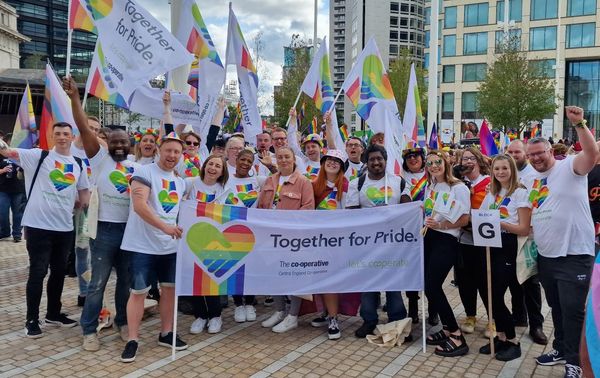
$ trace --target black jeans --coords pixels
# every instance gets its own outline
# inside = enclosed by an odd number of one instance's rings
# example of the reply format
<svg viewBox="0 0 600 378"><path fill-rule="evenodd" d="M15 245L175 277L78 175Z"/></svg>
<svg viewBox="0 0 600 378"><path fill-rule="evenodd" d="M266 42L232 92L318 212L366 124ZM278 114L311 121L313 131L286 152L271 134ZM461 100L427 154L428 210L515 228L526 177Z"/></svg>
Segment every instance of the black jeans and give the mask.
<svg viewBox="0 0 600 378"><path fill-rule="evenodd" d="M451 306L443 290L443 284L448 274L457 261L459 244L455 236L429 229L424 239L425 265L425 293L430 304L429 308L438 313L442 323L449 332L455 332L459 328Z"/></svg>
<svg viewBox="0 0 600 378"><path fill-rule="evenodd" d="M460 254L459 262L455 268L459 294L465 310L466 316L472 317L476 316L477 302L477 291L485 304L486 292L485 250L485 248L466 244L459 244Z"/></svg>
<svg viewBox="0 0 600 378"><path fill-rule="evenodd" d="M233 295L234 304L235 306L250 305L254 305L255 297L254 295L244 295L246 296L238 295Z"/></svg>
<svg viewBox="0 0 600 378"><path fill-rule="evenodd" d="M62 307L61 300L68 256L74 241L74 231L62 232L39 229L26 226L26 246L29 257L29 275L26 288L27 320L39 320L39 309L43 288L43 281L50 267L50 274L47 284L47 317L55 317L59 315Z"/></svg>
<svg viewBox="0 0 600 378"><path fill-rule="evenodd" d="M193 308L194 315L196 318L209 319L221 316L222 307L220 301L220 296L195 296L190 298Z"/></svg>
<svg viewBox="0 0 600 378"><path fill-rule="evenodd" d="M511 295L511 299L513 319L526 321L528 319L530 329L542 328L543 326L544 318L541 312L542 301L541 292L541 288L538 275L534 275L521 284L520 285L516 278L511 282L509 288Z"/></svg>
<svg viewBox="0 0 600 378"><path fill-rule="evenodd" d="M540 255L538 259L538 272L549 306L551 307L555 338L553 342L553 348L564 354L567 363L580 366L579 348L585 313L585 304L591 278L594 256L586 255L568 255L564 257L552 258L546 258Z"/></svg>

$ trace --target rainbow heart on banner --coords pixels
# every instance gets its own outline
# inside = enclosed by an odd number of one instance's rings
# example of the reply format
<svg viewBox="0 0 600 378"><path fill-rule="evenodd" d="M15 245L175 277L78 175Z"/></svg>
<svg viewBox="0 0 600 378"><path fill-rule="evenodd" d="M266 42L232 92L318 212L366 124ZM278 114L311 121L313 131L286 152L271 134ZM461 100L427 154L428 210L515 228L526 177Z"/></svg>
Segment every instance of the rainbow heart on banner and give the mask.
<svg viewBox="0 0 600 378"><path fill-rule="evenodd" d="M248 227L238 224L229 226L222 231L210 223L202 222L193 225L186 234L186 241L189 248L198 259L199 264L203 269L213 280L219 284L226 280L232 274L242 265L245 258L253 249L255 244L255 237L252 231Z"/></svg>

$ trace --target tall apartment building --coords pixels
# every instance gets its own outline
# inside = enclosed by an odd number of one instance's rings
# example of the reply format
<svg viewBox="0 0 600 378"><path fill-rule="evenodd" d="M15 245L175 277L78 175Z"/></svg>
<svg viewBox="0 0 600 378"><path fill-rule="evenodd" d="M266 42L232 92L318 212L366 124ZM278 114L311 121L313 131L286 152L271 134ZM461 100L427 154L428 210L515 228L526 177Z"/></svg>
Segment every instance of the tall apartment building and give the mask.
<svg viewBox="0 0 600 378"><path fill-rule="evenodd" d="M330 26L329 37L330 59L333 73L334 91L338 91L361 51L370 38L374 37L385 65L388 69L390 61L397 57L401 49L408 48L418 60L424 59L425 37L424 28L425 0L406 0L402 1L386 0L330 0ZM361 128L360 118L356 114L352 105L345 97L340 96L335 108L344 114L344 122L356 130Z"/></svg>
<svg viewBox="0 0 600 378"><path fill-rule="evenodd" d="M16 9L9 5L4 1L0 1L0 68L19 68L19 45L23 42L29 41L30 39L17 31L17 17Z"/></svg>
<svg viewBox="0 0 600 378"><path fill-rule="evenodd" d="M23 43L21 47L21 68L29 57L33 55L48 58L59 75L64 75L66 63L67 37L68 6L69 0L6 0L6 2L15 7L19 16L17 23L17 28L19 32L29 37L31 41ZM93 55L96 38L94 34L81 31L74 31L72 36L71 69L72 74L77 75L87 76Z"/></svg>
<svg viewBox="0 0 600 378"><path fill-rule="evenodd" d="M600 128L600 33L597 22L598 0L509 0L509 35L520 37L521 48L525 50L528 58L532 63L541 65L549 77L556 80L560 104L578 105L584 108L590 127ZM482 116L477 112L476 99L479 84L485 77L488 64L493 61L496 50L504 35L504 26L497 23L503 22L505 1L447 0L440 3L438 76L439 80L440 111L438 115L442 130L452 131L459 136L461 120L475 120L479 123ZM543 121L543 136L572 137L572 130L564 123L563 109L559 108L556 114L548 114ZM429 25L426 25L427 44L429 48ZM431 8L427 8L427 24ZM424 58L428 62L428 51Z"/></svg>

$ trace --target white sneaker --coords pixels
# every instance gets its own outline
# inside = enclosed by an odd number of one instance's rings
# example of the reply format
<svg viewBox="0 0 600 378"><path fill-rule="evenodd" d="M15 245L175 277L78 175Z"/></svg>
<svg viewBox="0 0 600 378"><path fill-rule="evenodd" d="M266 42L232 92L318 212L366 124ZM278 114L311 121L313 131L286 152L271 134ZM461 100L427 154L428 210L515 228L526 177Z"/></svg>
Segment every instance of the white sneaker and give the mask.
<svg viewBox="0 0 600 378"><path fill-rule="evenodd" d="M245 313L246 321L255 321L256 319L256 311L254 306L250 305L246 305L245 308Z"/></svg>
<svg viewBox="0 0 600 378"><path fill-rule="evenodd" d="M84 335L83 338L83 343L82 348L86 351L90 351L94 352L100 350L100 343L96 333L91 333L93 334Z"/></svg>
<svg viewBox="0 0 600 378"><path fill-rule="evenodd" d="M278 333L283 333L298 327L298 316L288 315L281 322L272 328L272 331Z"/></svg>
<svg viewBox="0 0 600 378"><path fill-rule="evenodd" d="M201 318L197 318L192 324L190 328L190 333L193 334L198 334L202 333L205 328L206 328L207 320Z"/></svg>
<svg viewBox="0 0 600 378"><path fill-rule="evenodd" d="M262 327L266 328L270 328L276 325L283 320L285 316L285 312L283 311L276 311L276 312L272 314L269 318L261 323Z"/></svg>
<svg viewBox="0 0 600 378"><path fill-rule="evenodd" d="M242 305L238 306L236 306L234 313L234 318L235 322L240 323L242 323L246 321L247 319L245 307Z"/></svg>
<svg viewBox="0 0 600 378"><path fill-rule="evenodd" d="M214 334L220 332L222 327L222 319L219 315L219 317L215 317L210 319L208 323L208 333L210 334Z"/></svg>

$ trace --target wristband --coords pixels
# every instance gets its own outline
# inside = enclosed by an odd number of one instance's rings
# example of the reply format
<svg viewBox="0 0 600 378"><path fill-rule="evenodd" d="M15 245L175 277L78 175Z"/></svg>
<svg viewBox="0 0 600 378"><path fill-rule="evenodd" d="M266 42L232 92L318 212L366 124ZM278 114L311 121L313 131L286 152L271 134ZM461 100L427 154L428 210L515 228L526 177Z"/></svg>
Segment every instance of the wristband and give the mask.
<svg viewBox="0 0 600 378"><path fill-rule="evenodd" d="M582 119L579 123L572 125L577 128L582 128L586 127L587 123L588 122L584 119Z"/></svg>

